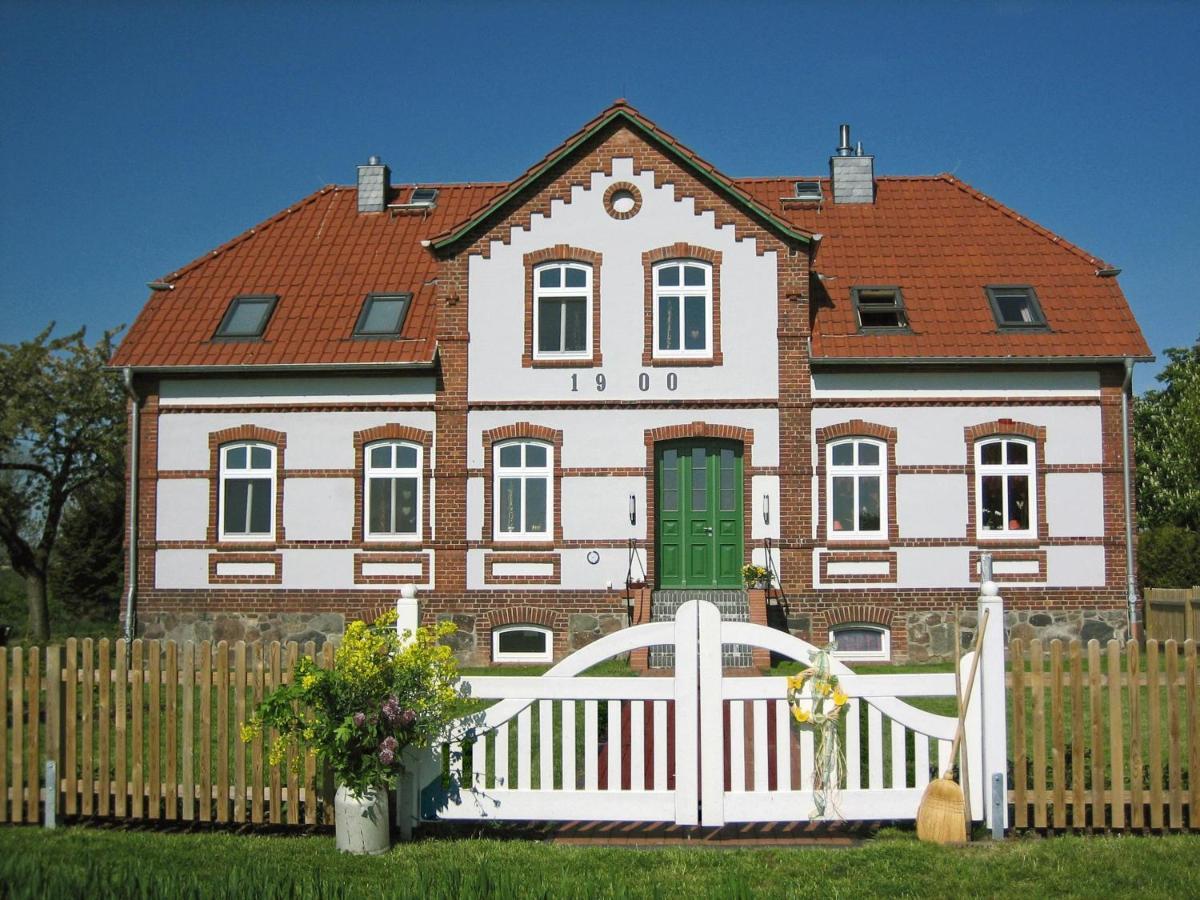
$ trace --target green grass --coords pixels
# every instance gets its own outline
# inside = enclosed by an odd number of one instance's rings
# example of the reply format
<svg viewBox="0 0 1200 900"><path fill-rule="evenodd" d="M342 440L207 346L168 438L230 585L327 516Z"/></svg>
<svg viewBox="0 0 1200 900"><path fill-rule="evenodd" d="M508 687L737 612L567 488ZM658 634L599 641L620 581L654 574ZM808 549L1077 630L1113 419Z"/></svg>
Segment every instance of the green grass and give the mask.
<svg viewBox="0 0 1200 900"><path fill-rule="evenodd" d="M910 832L889 831L857 847L729 849L695 846L650 849L567 846L525 841L431 839L398 846L374 859L338 855L331 836L271 836L212 833L179 834L75 828L47 832L33 828L0 827L0 897L182 897L331 898L371 896L441 898L490 897L825 897L1100 896L1179 897L1200 895L1200 870L1191 863L1200 856L1200 836L1058 838L981 843L951 849L918 843Z"/></svg>

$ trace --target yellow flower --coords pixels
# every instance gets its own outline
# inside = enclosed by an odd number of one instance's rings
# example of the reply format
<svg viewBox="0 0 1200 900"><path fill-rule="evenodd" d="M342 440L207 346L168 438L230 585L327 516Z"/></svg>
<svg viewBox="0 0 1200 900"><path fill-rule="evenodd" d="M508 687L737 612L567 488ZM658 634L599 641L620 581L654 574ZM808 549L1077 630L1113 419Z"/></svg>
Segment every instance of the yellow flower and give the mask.
<svg viewBox="0 0 1200 900"><path fill-rule="evenodd" d="M793 706L793 715L796 721L801 724L808 722L811 718L811 713L810 711L799 706Z"/></svg>
<svg viewBox="0 0 1200 900"><path fill-rule="evenodd" d="M803 688L805 680L803 674L798 674L787 678L787 687L789 691L793 691L800 692Z"/></svg>
<svg viewBox="0 0 1200 900"><path fill-rule="evenodd" d="M315 673L313 674L305 675L301 681L302 687L306 690L310 689L318 682L318 677Z"/></svg>
<svg viewBox="0 0 1200 900"><path fill-rule="evenodd" d="M841 707L847 702L848 696L838 688L833 694L833 699L836 706Z"/></svg>

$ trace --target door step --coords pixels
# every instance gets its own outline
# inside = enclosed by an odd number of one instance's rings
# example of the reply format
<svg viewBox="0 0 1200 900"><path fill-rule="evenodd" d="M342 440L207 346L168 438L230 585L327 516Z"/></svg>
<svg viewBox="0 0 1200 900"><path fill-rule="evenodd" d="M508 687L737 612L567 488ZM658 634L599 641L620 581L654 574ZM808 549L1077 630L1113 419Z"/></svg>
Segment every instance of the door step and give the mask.
<svg viewBox="0 0 1200 900"><path fill-rule="evenodd" d="M667 589L654 591L651 600L651 622L673 621L680 606L690 600L706 600L717 606L723 621L750 622L749 593L744 590L710 589ZM745 669L753 667L752 648L741 644L722 644L722 668ZM674 645L656 645L649 648L649 668L674 668Z"/></svg>

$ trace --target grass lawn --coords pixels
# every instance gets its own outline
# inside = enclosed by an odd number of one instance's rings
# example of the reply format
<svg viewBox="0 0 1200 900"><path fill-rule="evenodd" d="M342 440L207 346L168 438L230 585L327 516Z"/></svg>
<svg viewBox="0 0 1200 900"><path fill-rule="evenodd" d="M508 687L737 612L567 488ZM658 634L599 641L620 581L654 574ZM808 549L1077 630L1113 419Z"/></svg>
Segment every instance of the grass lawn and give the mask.
<svg viewBox="0 0 1200 900"><path fill-rule="evenodd" d="M645 849L567 846L520 841L438 839L397 846L385 856L367 858L338 855L331 836L254 836L219 833L174 834L77 828L48 832L34 828L0 827L0 897L183 897L328 898L374 896L444 898L503 897L821 897L1100 896L1179 897L1200 895L1200 870L1190 862L1200 857L1200 836L1120 837L1062 837L943 848L918 843L910 832L888 831L858 847L731 849L684 847Z"/></svg>

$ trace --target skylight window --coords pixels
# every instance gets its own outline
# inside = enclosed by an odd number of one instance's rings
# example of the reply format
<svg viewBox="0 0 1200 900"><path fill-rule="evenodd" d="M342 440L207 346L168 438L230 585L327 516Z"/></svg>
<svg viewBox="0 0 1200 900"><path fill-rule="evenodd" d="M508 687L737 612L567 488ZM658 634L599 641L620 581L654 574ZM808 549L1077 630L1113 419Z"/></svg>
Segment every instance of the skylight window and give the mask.
<svg viewBox="0 0 1200 900"><path fill-rule="evenodd" d="M214 336L218 339L226 339L249 340L261 338L279 297L272 295L265 296L238 296L233 299Z"/></svg>
<svg viewBox="0 0 1200 900"><path fill-rule="evenodd" d="M1038 328L1046 328L1046 322L1033 288L1028 286L1004 286L986 286L986 292L998 326L1003 329Z"/></svg>
<svg viewBox="0 0 1200 900"><path fill-rule="evenodd" d="M432 188L414 188L409 201L411 205L434 206L438 193L438 189Z"/></svg>
<svg viewBox="0 0 1200 900"><path fill-rule="evenodd" d="M795 199L806 200L813 200L818 201L822 200L822 194L820 181L799 181L795 182Z"/></svg>
<svg viewBox="0 0 1200 900"><path fill-rule="evenodd" d="M411 294L370 294L366 297L354 330L354 337L395 337L399 335L408 309L411 302Z"/></svg>
<svg viewBox="0 0 1200 900"><path fill-rule="evenodd" d="M851 290L860 331L889 330L908 330L908 325L900 289L896 287L856 287Z"/></svg>

